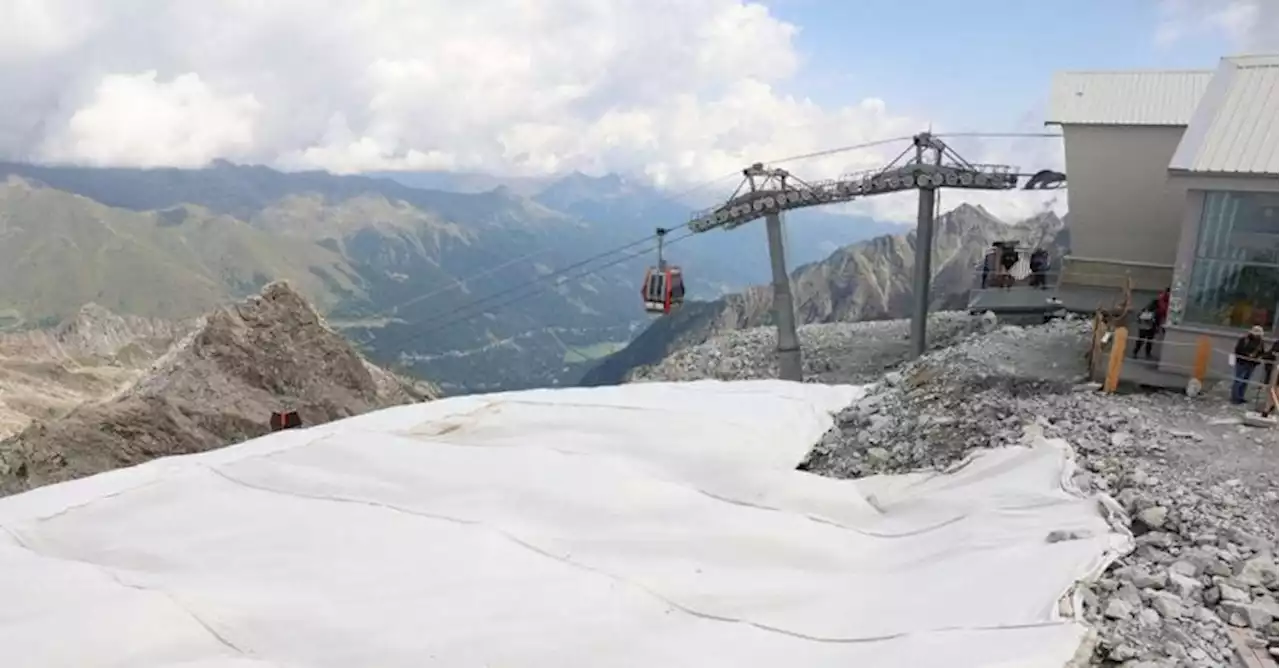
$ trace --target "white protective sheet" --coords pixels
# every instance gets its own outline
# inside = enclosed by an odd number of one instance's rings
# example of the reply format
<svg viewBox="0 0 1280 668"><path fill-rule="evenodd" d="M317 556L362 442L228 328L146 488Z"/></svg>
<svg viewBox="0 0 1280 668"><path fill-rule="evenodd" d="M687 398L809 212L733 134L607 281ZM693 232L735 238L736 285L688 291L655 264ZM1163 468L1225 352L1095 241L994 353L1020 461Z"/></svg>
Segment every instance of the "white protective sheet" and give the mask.
<svg viewBox="0 0 1280 668"><path fill-rule="evenodd" d="M769 382L707 382L492 394L396 408L309 429L282 432L211 453L161 460L0 500L0 665L19 667L503 667L992 667L1062 668L1085 637L1085 627L1059 616L1059 602L1077 580L1099 571L1128 540L1110 530L1097 503L1064 489L1071 458L1066 444L1038 439L1031 446L988 452L953 473L837 481L793 469L861 388ZM1049 543L1052 530L1082 531L1080 539Z"/></svg>

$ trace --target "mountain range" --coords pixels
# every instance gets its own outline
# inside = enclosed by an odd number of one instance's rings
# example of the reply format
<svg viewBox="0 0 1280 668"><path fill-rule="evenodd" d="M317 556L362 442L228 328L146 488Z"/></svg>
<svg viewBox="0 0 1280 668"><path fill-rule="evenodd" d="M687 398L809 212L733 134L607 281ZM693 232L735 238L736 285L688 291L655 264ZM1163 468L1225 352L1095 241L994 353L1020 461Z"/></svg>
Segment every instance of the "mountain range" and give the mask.
<svg viewBox="0 0 1280 668"><path fill-rule="evenodd" d="M601 356L622 347L650 323L638 304L638 285L645 266L655 261L647 239L657 227L676 227L688 220L694 205L623 177L574 174L547 181L403 173L344 177L322 172L286 172L219 161L203 169L96 168L0 163L0 331L47 328L73 317L90 301L122 315L181 321L254 293L273 280L286 279L375 361L437 382L448 394L572 383ZM763 229L697 235L671 243L668 259L685 267L690 297L712 300L769 278ZM817 260L844 244L903 228L862 218L809 211L789 217L788 259L797 264ZM421 187L432 183L459 189L455 192Z"/></svg>
<svg viewBox="0 0 1280 668"><path fill-rule="evenodd" d="M892 319L908 317L914 300L915 231L906 234L881 236L844 247L822 260L796 268L790 275L798 324ZM1065 221L1050 211L1012 225L1000 220L981 207L964 204L940 216L935 223L930 304L932 310L963 308L976 281L983 256L995 241L1016 240L1023 246L1045 248L1054 262L1066 254L1071 240ZM591 386L626 382L637 368L655 364L675 350L696 345L723 331L773 324L771 286L761 285L711 301L690 301L678 312L655 322L626 347L603 359L584 375L580 384Z"/></svg>

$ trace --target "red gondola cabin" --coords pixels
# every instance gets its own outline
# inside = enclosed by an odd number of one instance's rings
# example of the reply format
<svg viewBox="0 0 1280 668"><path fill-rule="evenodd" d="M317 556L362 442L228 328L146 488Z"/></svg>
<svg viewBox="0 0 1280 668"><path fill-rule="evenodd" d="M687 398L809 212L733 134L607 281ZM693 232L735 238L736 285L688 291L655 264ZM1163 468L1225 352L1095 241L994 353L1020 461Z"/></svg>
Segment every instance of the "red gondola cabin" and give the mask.
<svg viewBox="0 0 1280 668"><path fill-rule="evenodd" d="M666 266L668 267L650 267L646 272L641 292L646 312L657 314L667 314L679 308L682 304L685 291L681 271L678 267Z"/></svg>

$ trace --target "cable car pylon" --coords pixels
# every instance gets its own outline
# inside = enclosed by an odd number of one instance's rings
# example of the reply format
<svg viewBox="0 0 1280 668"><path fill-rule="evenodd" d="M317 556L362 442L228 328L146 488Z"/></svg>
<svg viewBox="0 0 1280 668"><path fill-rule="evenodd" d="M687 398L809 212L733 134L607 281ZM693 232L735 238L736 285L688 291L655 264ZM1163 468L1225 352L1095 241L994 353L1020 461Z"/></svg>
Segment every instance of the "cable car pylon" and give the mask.
<svg viewBox="0 0 1280 668"><path fill-rule="evenodd" d="M924 131L913 136L899 155L882 167L809 184L785 170L756 163L742 171L744 179L726 202L694 214L685 225L693 234L717 229L730 230L760 218L765 218L774 290L774 314L778 329L778 360L779 378L801 382L803 367L789 278L786 266L781 215L784 211L828 204L849 202L869 196L914 190L918 192L914 294L911 329L911 357L919 357L926 349L935 209L938 191L942 188L993 191L1018 189L1018 179L1026 179L1024 190L1062 189L1067 183L1066 174L1046 169L1029 175L1007 165L970 163L942 140L943 136ZM647 312L669 313L683 301L666 296L680 269L665 268L661 246L667 230L658 228L659 265L648 270L642 291ZM882 141L803 157L810 157L886 143ZM683 280L678 282L683 297Z"/></svg>
<svg viewBox="0 0 1280 668"><path fill-rule="evenodd" d="M803 364L787 267L781 216L779 211L771 211L765 215L767 241L770 259L773 289L773 312L777 328L777 351L779 379L799 382L803 381ZM772 187L784 193L787 188L787 179L791 176L787 171L777 168L770 169L757 162L742 172L752 192Z"/></svg>

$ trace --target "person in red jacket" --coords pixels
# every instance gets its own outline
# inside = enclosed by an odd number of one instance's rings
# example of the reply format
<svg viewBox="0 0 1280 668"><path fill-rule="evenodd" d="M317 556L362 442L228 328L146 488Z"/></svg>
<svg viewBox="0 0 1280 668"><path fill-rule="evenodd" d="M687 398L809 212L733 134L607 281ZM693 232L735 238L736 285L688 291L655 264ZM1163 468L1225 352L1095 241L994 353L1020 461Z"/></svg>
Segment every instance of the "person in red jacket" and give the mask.
<svg viewBox="0 0 1280 668"><path fill-rule="evenodd" d="M1156 297L1156 323L1162 330L1167 320L1171 292L1168 286Z"/></svg>
<svg viewBox="0 0 1280 668"><path fill-rule="evenodd" d="M1167 319L1169 304L1170 291L1167 287L1141 311L1138 317L1138 333L1132 353L1132 357L1136 359L1145 348L1145 357L1149 360L1154 359L1153 352L1153 343L1163 329Z"/></svg>

